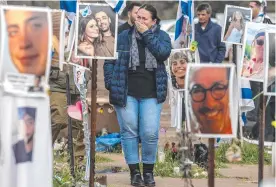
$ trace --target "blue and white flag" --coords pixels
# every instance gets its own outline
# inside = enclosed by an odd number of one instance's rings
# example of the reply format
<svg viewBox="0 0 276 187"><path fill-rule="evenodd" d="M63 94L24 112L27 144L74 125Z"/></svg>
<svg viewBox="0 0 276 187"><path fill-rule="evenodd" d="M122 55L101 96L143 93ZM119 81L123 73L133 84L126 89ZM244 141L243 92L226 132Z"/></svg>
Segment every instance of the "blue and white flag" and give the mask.
<svg viewBox="0 0 276 187"><path fill-rule="evenodd" d="M74 19L76 14L76 10L77 2L76 0L62 0L64 1L60 1L60 9L67 11L65 13L67 17L70 21L70 25Z"/></svg>
<svg viewBox="0 0 276 187"><path fill-rule="evenodd" d="M188 22L190 26L194 25L192 24L194 15L194 5L193 0L179 0L179 4L177 13L176 22L175 35L174 48L183 48L183 40L184 42L186 41L187 33L187 28ZM190 34L190 41L192 38L192 34ZM187 44L184 44L184 47L187 47Z"/></svg>
<svg viewBox="0 0 276 187"><path fill-rule="evenodd" d="M246 123L246 112L253 110L255 107L253 99L252 91L251 89L250 82L249 80L241 79L241 93L240 108L241 116L243 124L244 126Z"/></svg>
<svg viewBox="0 0 276 187"><path fill-rule="evenodd" d="M114 10L114 11L120 15L121 15L121 14L126 6L126 0L105 0L105 2L111 6Z"/></svg>

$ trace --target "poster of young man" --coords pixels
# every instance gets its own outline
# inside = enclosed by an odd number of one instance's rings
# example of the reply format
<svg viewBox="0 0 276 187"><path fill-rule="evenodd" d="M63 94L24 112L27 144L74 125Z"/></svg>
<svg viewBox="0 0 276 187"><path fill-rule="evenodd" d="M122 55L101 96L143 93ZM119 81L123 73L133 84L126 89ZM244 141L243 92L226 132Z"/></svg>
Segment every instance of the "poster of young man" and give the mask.
<svg viewBox="0 0 276 187"><path fill-rule="evenodd" d="M185 85L185 81L187 66L188 63L195 63L195 53L191 52L189 48L185 48L187 49L173 49L168 60L169 68L170 66L169 74L171 78L172 79L170 79L172 83L173 89L180 90L184 90Z"/></svg>
<svg viewBox="0 0 276 187"><path fill-rule="evenodd" d="M275 54L276 52L276 41L275 43L276 37L276 32L274 31L272 32L266 32L265 35L265 41L266 39L265 46L265 68L264 87L264 95L276 96L275 82L276 78L276 66L275 68L276 60Z"/></svg>
<svg viewBox="0 0 276 187"><path fill-rule="evenodd" d="M247 22L245 28L245 35L243 43L243 49L242 56L243 56L241 64L241 75L243 79L247 79L253 81L263 82L264 78L265 58L264 60L265 54L265 32L268 31L272 30L272 31L276 29L276 25L263 24L259 23Z"/></svg>
<svg viewBox="0 0 276 187"><path fill-rule="evenodd" d="M2 161L0 166L1 170L5 171L4 175L0 175L0 186L23 187L38 187L36 186L47 187L52 186L52 144L50 115L49 104L49 97L41 98L28 98L13 96L3 96L0 100L2 107L0 107L0 116L1 122L0 127L2 144L1 149L4 153L1 157Z"/></svg>
<svg viewBox="0 0 276 187"><path fill-rule="evenodd" d="M222 65L224 64L188 64L186 81L185 84L185 106L188 125L190 128L191 132L200 137L213 138L218 137L225 138L236 137L238 110L233 107L238 105L237 100L237 96L233 94L234 80L234 76L235 66L230 64Z"/></svg>
<svg viewBox="0 0 276 187"><path fill-rule="evenodd" d="M75 49L75 56L79 58L105 59L116 59L116 52L117 30L118 16L112 8L107 4L96 4L78 3L77 6L76 32L75 41L76 48Z"/></svg>
<svg viewBox="0 0 276 187"><path fill-rule="evenodd" d="M11 6L3 6L1 9L1 55L1 62L6 62L0 64L1 71L0 72L0 82L4 83L4 91L6 92L23 95L34 96L45 96L46 86L47 86L50 68L52 41L52 21L50 9L46 8L21 7ZM41 87L44 89L29 89L32 87Z"/></svg>
<svg viewBox="0 0 276 187"><path fill-rule="evenodd" d="M226 5L224 15L226 15L225 18L224 27L222 37L222 41L224 41L226 43L242 45L243 37L244 33L245 23L251 21L252 19L252 10L249 8L239 7L230 5Z"/></svg>

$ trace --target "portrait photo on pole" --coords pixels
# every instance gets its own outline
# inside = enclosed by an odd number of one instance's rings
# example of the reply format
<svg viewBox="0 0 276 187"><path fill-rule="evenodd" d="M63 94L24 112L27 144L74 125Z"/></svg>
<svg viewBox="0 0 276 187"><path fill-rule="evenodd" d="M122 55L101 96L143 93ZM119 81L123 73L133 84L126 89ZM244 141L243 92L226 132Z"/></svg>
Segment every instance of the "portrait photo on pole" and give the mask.
<svg viewBox="0 0 276 187"><path fill-rule="evenodd" d="M266 40L265 45L265 67L264 86L264 95L276 96L275 82L276 78L276 66L275 68L276 60L275 54L276 52L276 41L275 43L276 37L276 31L272 31L274 32L266 32L265 39Z"/></svg>
<svg viewBox="0 0 276 187"><path fill-rule="evenodd" d="M65 61L64 56L65 46L66 48L65 41L65 36L66 32L65 23L68 22L65 17L65 11L61 10L52 10L52 14L51 12L52 18L53 31L52 44L52 50L51 59L52 57L51 65L58 66L59 66Z"/></svg>
<svg viewBox="0 0 276 187"><path fill-rule="evenodd" d="M4 83L4 91L7 92L24 95L27 94L30 96L45 96L46 89L44 88L47 86L50 68L52 48L51 44L52 42L52 18L50 9L46 8L21 7L11 6L3 6L1 10L1 55L1 62L6 62L0 64L1 69L0 74L0 82Z"/></svg>
<svg viewBox="0 0 276 187"><path fill-rule="evenodd" d="M185 81L187 66L188 63L195 63L195 53L189 50L191 49L187 48L184 48L186 49L173 49L171 52L169 59L168 58L170 80L172 81L171 84L172 82L173 89L180 90L184 90L185 86Z"/></svg>
<svg viewBox="0 0 276 187"><path fill-rule="evenodd" d="M108 4L98 3L87 4L85 3L78 3L77 6L76 34L75 39L75 45L77 46L75 49L75 56L79 58L104 59L116 59L116 52L117 30L118 16L115 12Z"/></svg>
<svg viewBox="0 0 276 187"><path fill-rule="evenodd" d="M30 107L19 107L17 113L18 111L18 137L17 141L13 145L13 150L16 164L18 164L28 162L32 162L33 151L34 143L35 130L36 118L36 108Z"/></svg>
<svg viewBox="0 0 276 187"><path fill-rule="evenodd" d="M213 138L218 137L236 137L237 121L237 110L235 111L234 105L238 104L233 93L235 66L231 64L188 64L187 71L187 76L185 82L185 107L188 125L192 133L199 137Z"/></svg>
<svg viewBox="0 0 276 187"><path fill-rule="evenodd" d="M263 82L264 78L265 58L265 32L268 31L272 30L272 31L276 29L275 25L257 23L251 22L247 22L245 28L245 34L243 44L243 49L241 61L241 75L242 79L247 79L252 81Z"/></svg>
<svg viewBox="0 0 276 187"><path fill-rule="evenodd" d="M174 49L187 48L189 47L190 35L192 30L191 29L192 26L190 25L189 21L189 17L187 16L183 16L182 23L181 32L177 34L179 34L179 35L175 41L174 40L173 47Z"/></svg>
<svg viewBox="0 0 276 187"><path fill-rule="evenodd" d="M247 8L229 5L226 5L225 8L224 13L225 17L224 26L222 37L222 41L226 43L228 43L242 45L243 37L244 35L245 23L251 21L252 19L252 12L251 8Z"/></svg>

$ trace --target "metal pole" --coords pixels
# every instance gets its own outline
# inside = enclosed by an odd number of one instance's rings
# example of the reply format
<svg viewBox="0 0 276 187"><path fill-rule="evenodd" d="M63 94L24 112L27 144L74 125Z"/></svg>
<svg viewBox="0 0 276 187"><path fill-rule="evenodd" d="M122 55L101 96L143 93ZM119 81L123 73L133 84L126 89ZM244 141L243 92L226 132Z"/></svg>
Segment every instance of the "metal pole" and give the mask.
<svg viewBox="0 0 276 187"><path fill-rule="evenodd" d="M95 177L95 145L96 127L96 109L97 91L97 59L93 59L92 64L92 71L91 92L91 125L90 144L90 174L89 187L94 187Z"/></svg>
<svg viewBox="0 0 276 187"><path fill-rule="evenodd" d="M73 143L72 126L72 121L71 117L68 116L68 150L70 157L70 172L73 178L75 179L74 164L74 160ZM67 102L67 106L71 105L71 96L70 91L69 72L69 68L68 66L68 70L66 74L66 88Z"/></svg>
<svg viewBox="0 0 276 187"><path fill-rule="evenodd" d="M214 164L215 154L214 146L215 142L215 138L209 138L208 149L209 154L208 155L208 187L213 187L215 186L214 182L215 170Z"/></svg>
<svg viewBox="0 0 276 187"><path fill-rule="evenodd" d="M263 107L262 116L259 127L259 143L258 141L259 147L259 159L258 172L259 170L258 177L258 184L260 185L263 179L264 160L264 138L265 120L266 102L266 98L263 94L260 99L264 100L263 101Z"/></svg>

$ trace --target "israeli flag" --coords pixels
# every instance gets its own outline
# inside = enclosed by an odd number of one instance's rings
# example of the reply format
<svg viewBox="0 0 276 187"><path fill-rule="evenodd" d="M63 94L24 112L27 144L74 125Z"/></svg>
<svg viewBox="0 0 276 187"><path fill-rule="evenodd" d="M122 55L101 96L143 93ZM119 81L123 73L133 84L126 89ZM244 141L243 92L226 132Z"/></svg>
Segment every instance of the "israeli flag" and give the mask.
<svg viewBox="0 0 276 187"><path fill-rule="evenodd" d="M253 99L252 92L249 80L241 79L241 93L240 106L241 116L243 124L244 126L246 123L246 112L253 110L255 107Z"/></svg>
<svg viewBox="0 0 276 187"><path fill-rule="evenodd" d="M66 18L67 16L70 22L70 25L74 19L76 14L76 10L77 2L76 0L62 0L64 1L60 1L60 9L66 10L65 11Z"/></svg>
<svg viewBox="0 0 276 187"><path fill-rule="evenodd" d="M126 0L105 0L105 2L111 6L114 10L114 11L120 15L121 15L121 14L126 6Z"/></svg>
<svg viewBox="0 0 276 187"><path fill-rule="evenodd" d="M186 31L182 31L183 23L188 21L191 26L194 24L192 24L194 15L194 5L193 0L179 0L179 4L177 13L176 22L175 35L174 48L180 48L179 43L180 45L181 40L183 40L186 38L182 38L186 36ZM190 36L190 41L192 37L192 33ZM184 34L183 36L183 32L185 32Z"/></svg>

